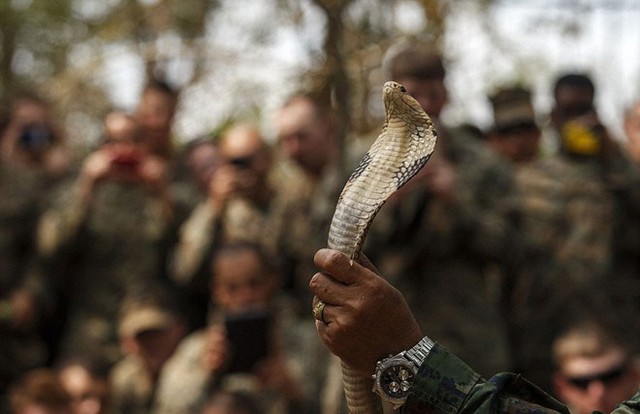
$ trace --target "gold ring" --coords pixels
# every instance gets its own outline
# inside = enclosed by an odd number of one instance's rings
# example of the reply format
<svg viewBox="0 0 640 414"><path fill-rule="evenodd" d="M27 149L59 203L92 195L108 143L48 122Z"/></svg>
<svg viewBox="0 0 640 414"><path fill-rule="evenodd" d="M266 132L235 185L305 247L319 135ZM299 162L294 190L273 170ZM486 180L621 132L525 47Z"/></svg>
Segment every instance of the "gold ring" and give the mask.
<svg viewBox="0 0 640 414"><path fill-rule="evenodd" d="M314 307L313 306L312 313L314 318L319 321L326 323L323 318L323 312L326 304L322 300L318 300L318 301Z"/></svg>

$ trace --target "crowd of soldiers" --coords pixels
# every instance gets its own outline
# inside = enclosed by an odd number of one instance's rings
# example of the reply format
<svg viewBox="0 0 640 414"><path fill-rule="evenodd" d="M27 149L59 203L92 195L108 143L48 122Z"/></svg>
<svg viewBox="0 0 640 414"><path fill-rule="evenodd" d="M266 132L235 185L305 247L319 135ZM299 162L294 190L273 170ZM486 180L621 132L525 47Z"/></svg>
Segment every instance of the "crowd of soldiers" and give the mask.
<svg viewBox="0 0 640 414"><path fill-rule="evenodd" d="M72 154L46 100L28 93L12 97L0 125L0 412L23 414L36 405L47 413L338 413L344 406L339 365L319 343L310 311L314 252L325 246L329 225L338 196L361 151L343 155L332 111L306 93L290 96L273 117L278 143L273 147L255 124L237 122L215 137L196 139L177 149L170 131L180 95L165 83L153 79L146 85L134 113L115 111L105 115L101 142L85 154ZM363 251L406 297L425 332L488 377L500 371L519 372L553 394L554 338L585 319L598 325L634 356L639 343L630 333L639 325L640 191L640 104L629 108L624 125L628 146L615 141L600 121L594 103L596 88L587 74L573 73L559 76L553 86L554 106L546 121L535 112L530 91L521 85L507 85L489 98L495 122L486 132L468 125L448 126L439 118L448 101L443 58L432 45L396 44L383 62L389 78L402 83L433 119L438 133L437 148L428 164L384 206L371 229Z"/></svg>

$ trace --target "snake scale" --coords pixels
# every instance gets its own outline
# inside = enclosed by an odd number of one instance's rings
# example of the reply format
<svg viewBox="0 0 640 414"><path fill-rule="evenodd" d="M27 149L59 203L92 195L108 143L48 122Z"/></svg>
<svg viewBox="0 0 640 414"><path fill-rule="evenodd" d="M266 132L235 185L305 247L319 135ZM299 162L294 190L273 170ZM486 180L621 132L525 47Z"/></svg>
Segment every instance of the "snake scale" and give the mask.
<svg viewBox="0 0 640 414"><path fill-rule="evenodd" d="M350 257L351 261L357 261L369 228L378 211L389 197L419 171L426 163L434 150L437 136L433 123L421 106L406 90L400 83L389 81L384 84L383 97L385 108L385 122L380 134L353 172L341 193L331 222L328 239L328 247L340 251ZM382 407L377 395L372 392L373 380L355 374L346 364L342 363L343 385L350 414L367 414L382 413Z"/></svg>

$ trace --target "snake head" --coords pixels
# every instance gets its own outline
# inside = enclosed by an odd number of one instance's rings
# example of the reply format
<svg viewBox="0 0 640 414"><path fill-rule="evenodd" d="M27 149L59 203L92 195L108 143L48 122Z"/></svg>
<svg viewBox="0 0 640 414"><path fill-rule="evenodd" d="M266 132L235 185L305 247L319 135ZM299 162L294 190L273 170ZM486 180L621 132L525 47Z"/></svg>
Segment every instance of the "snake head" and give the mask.
<svg viewBox="0 0 640 414"><path fill-rule="evenodd" d="M396 102L402 94L408 93L405 87L399 83L394 81L389 81L384 84L383 89L383 100L385 108L388 112L389 106Z"/></svg>
<svg viewBox="0 0 640 414"><path fill-rule="evenodd" d="M401 112L409 110L418 114L424 113L424 110L417 100L411 96L403 85L394 81L387 81L383 87L383 100L385 107L385 111L387 118Z"/></svg>

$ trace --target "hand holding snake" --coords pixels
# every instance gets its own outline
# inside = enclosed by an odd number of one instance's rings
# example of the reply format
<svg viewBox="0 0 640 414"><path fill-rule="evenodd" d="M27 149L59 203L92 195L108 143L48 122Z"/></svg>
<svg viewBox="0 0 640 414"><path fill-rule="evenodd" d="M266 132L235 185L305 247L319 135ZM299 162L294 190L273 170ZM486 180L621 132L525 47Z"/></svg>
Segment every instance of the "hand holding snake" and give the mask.
<svg viewBox="0 0 640 414"><path fill-rule="evenodd" d="M342 358L343 376L343 383L350 414L371 414L383 412L380 403L371 390L371 375L375 361L385 355L377 355L381 350L392 351L370 345L387 342L395 329L404 328L396 323L383 324L392 312L380 313L378 306L383 303L400 305L406 304L398 292L387 287L376 274L372 266L365 268L357 263L369 228L376 214L389 197L407 182L425 165L435 148L436 134L432 121L413 97L409 95L404 87L396 82L387 82L382 90L385 107L385 123L380 134L347 182L338 201L329 232L328 248L344 253L347 257L341 257L335 253L319 253L316 257L317 265L331 275L316 275L311 282L311 288L317 296L314 300L313 311L321 337L332 352ZM412 339L420 332L413 327L407 336ZM403 346L412 341L407 338L399 341ZM360 289L356 294L348 288Z"/></svg>
<svg viewBox="0 0 640 414"><path fill-rule="evenodd" d="M323 249L316 253L314 260L316 265L322 272L314 275L310 282L310 287L317 297L314 301L322 300L327 302L324 312L325 323L318 321L317 326L321 338L333 354L338 356L351 368L363 377L370 376L374 370L376 361L383 357L409 348L419 341L423 335L406 302L399 291L383 279L370 262L363 257L360 263L351 264L346 256L335 250Z"/></svg>

